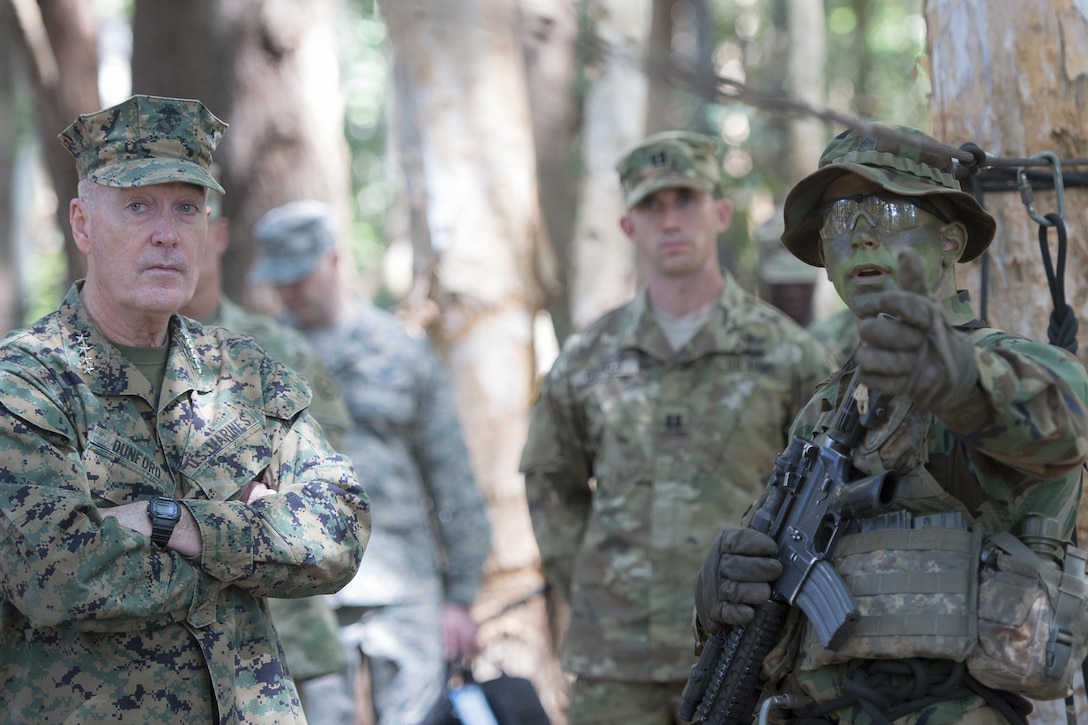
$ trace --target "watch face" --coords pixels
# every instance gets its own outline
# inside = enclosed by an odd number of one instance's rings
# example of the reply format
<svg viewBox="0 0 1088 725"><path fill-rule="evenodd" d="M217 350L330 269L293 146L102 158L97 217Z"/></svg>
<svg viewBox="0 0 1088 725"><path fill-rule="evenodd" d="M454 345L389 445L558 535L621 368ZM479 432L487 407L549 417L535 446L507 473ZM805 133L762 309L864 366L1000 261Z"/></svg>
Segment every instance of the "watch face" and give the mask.
<svg viewBox="0 0 1088 725"><path fill-rule="evenodd" d="M149 504L149 514L154 517L168 519L174 519L180 516L179 504L175 501L169 499L155 498Z"/></svg>

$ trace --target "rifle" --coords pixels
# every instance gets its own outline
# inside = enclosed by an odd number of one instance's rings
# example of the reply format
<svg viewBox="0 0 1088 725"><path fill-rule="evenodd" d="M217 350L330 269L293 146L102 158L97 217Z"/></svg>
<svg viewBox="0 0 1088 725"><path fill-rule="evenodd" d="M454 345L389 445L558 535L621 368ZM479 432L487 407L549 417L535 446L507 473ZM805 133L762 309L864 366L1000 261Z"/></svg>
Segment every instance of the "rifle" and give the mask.
<svg viewBox="0 0 1088 725"><path fill-rule="evenodd" d="M852 464L852 454L866 430L887 413L882 396L875 395L860 406L856 376L824 444L819 446L797 435L777 458L768 482L765 499L750 526L772 537L778 544L777 558L783 566L783 575L771 584L771 597L758 607L751 623L733 627L727 637L711 635L686 684L678 716L685 721L698 720L715 725L750 725L762 690L760 672L763 661L777 642L791 605L800 606L824 646L837 651L851 634L860 616L856 602L828 559L851 520L879 514L894 500L898 479L893 471L862 477Z"/></svg>

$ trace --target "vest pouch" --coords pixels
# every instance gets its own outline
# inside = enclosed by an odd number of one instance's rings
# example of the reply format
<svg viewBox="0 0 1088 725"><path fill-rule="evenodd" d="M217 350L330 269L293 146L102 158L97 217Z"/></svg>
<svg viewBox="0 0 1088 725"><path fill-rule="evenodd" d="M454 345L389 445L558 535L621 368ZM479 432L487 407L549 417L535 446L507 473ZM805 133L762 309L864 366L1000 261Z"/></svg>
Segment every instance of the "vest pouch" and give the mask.
<svg viewBox="0 0 1088 725"><path fill-rule="evenodd" d="M984 685L1041 701L1065 698L1072 692L1074 676L1088 653L1088 583L1086 579L1086 552L1069 544L1061 544L1040 555L1036 546L1030 547L1006 532L990 536L984 548L979 587L979 644L966 660L967 670Z"/></svg>
<svg viewBox="0 0 1088 725"><path fill-rule="evenodd" d="M806 671L855 659L889 659L926 658L962 662L975 645L977 636L977 600L978 564L982 538L979 529L968 527L962 514L950 513L915 516L899 511L866 520L866 530L844 536L834 550L833 563L856 601L860 615L856 629L837 652L824 648L810 627L806 627L801 668Z"/></svg>

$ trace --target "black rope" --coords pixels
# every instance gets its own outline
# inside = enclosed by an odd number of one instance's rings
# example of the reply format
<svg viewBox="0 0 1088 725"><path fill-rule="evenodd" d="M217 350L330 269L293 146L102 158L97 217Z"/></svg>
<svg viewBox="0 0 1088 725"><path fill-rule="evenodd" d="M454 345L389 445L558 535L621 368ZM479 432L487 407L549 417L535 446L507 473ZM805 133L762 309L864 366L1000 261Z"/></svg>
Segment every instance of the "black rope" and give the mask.
<svg viewBox="0 0 1088 725"><path fill-rule="evenodd" d="M989 705L995 709L1013 725L1028 725L1027 715L1033 711L1033 705L1025 698L1010 692L994 690L986 687L972 676L966 675L964 679L964 684L978 695Z"/></svg>
<svg viewBox="0 0 1088 725"><path fill-rule="evenodd" d="M1065 265L1067 246L1066 229L1062 217L1054 212L1044 216L1058 232L1058 244L1056 261L1052 262L1048 242L1047 225L1039 224L1039 243L1053 303L1053 307L1047 332L1049 343L1065 349L1075 354L1078 346L1076 336L1079 325L1072 307L1066 302L1064 284Z"/></svg>
<svg viewBox="0 0 1088 725"><path fill-rule="evenodd" d="M850 673L843 686L844 695L826 702L811 706L797 712L796 725L825 725L839 721L832 713L848 707L857 707L870 718L874 725L890 725L899 718L912 713L916 713L941 702L967 699L976 695L1013 725L1028 725L1027 715L1034 709L1028 700L1015 694L987 688L967 673L964 663L936 663L931 660L912 658L886 661L874 660L866 661Z"/></svg>
<svg viewBox="0 0 1088 725"><path fill-rule="evenodd" d="M986 164L987 158L987 154L983 149L973 142L968 142L960 145L960 150L965 152L970 155L970 159L961 160L961 164L969 170L973 175L977 175L980 168Z"/></svg>
<svg viewBox="0 0 1088 725"><path fill-rule="evenodd" d="M1048 223L1039 225L1039 244L1053 305L1047 331L1049 343L1075 354L1079 346L1076 337L1079 325L1074 310L1066 301L1064 284L1067 237L1064 221L1059 213L1051 213L1044 216ZM1031 189L1055 189L1055 174L1021 169L991 169L988 178L981 172L981 167L994 161L976 144L969 142L960 145L960 164L969 170L972 192L981 207L985 209L984 196L987 191L1023 191L1023 181L1029 181ZM980 258L980 319L987 319L989 291L989 249ZM1052 261L1047 239L1048 229L1052 226L1058 230L1057 261ZM1062 186L1088 184L1088 174L1067 175L1062 176ZM1021 159L1010 159L1007 161L1024 161ZM1069 183L1072 177L1074 184Z"/></svg>

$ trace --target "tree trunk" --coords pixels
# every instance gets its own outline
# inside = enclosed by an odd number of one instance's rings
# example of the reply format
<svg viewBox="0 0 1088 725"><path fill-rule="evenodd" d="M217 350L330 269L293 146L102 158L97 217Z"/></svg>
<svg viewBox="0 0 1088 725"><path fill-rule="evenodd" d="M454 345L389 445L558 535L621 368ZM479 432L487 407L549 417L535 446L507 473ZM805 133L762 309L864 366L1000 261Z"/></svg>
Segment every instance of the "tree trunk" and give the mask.
<svg viewBox="0 0 1088 725"><path fill-rule="evenodd" d="M344 128L344 102L341 84L333 2L324 0L301 3L290 0L192 0L183 4L137 0L134 16L133 92L198 98L230 125L215 155L226 192L222 213L232 221L232 241L224 260L224 290L234 299L270 312L279 306L266 291L249 289L245 280L255 252L251 227L266 210L292 200L311 198L329 202L340 211L340 229L348 229L352 218L350 163Z"/></svg>
<svg viewBox="0 0 1088 725"><path fill-rule="evenodd" d="M787 0L788 60L788 86L791 96L813 108L825 108L827 104L827 75L826 62L827 44L824 0ZM797 117L789 122L789 166L791 178L798 180L816 170L817 162L830 134L827 123L812 117ZM805 265L787 261L791 270L790 280L796 285L795 290L811 290L800 294L809 301L799 318L807 324L816 319L828 316L835 309L840 309L837 294L823 272L812 268L799 272ZM782 215L780 209L775 209L776 231L780 232ZM780 254L783 248L779 242L777 248Z"/></svg>
<svg viewBox="0 0 1088 725"><path fill-rule="evenodd" d="M576 215L580 207L579 190L581 151L578 141L582 118L582 100L578 90L579 12L569 0L518 0L523 53L525 58L536 163L536 174L543 224L538 247L542 263L541 282L549 292L548 308L557 338L563 339L571 329L571 300L566 293L568 281L560 270L569 270L573 253ZM536 340L537 347L543 347L542 340Z"/></svg>
<svg viewBox="0 0 1088 725"><path fill-rule="evenodd" d="M775 82L761 81L764 85L785 87L791 99L813 108L823 108L827 106L826 39L823 0L786 0L783 22L786 42L773 45L779 54L780 62L769 62L765 71L774 74L785 72L781 78L772 77ZM760 295L804 326L823 316L822 301L825 297L837 298L832 287L820 271L797 260L783 246L779 238L783 228L781 205L777 205L771 218L754 230L754 239L758 246ZM814 117L799 116L778 122L783 126L780 138L786 143L767 143L755 163L784 173L787 181L792 183L815 171L819 156L829 137L829 129L826 123ZM821 307L815 305L817 289L820 293Z"/></svg>
<svg viewBox="0 0 1088 725"><path fill-rule="evenodd" d="M933 88L931 104L934 137L954 147L970 140L997 157L1022 158L1049 151L1064 159L1088 157L1088 135L1085 131L1082 99L1088 90L1088 50L1081 41L1088 33L1088 21L1074 0L1002 0L998 2L929 0L926 9ZM998 220L998 233L989 251L990 281L989 323L1011 331L1045 341L1052 304L1038 245L1038 225L1029 216L1018 192L986 195L983 203ZM1069 242L1068 270L1085 270L1088 247L1084 232L1088 214L1088 193L1077 187L1065 191L1065 220ZM1066 296L1081 319L1088 311L1084 277L1076 272L1066 275ZM1034 191L1035 209L1043 215L1057 210L1055 193ZM979 299L979 262L962 275ZM1086 327L1079 334L1081 360L1088 360L1085 354ZM1053 230L1048 236L1053 250L1057 235ZM1045 174L1050 166L1029 167Z"/></svg>
<svg viewBox="0 0 1088 725"><path fill-rule="evenodd" d="M813 108L827 107L826 48L827 44L823 0L787 0L788 55L786 59L788 92L792 98ZM799 179L816 170L816 162L828 139L828 128L826 123L814 117L796 117L789 122L789 155L787 161L791 178Z"/></svg>
<svg viewBox="0 0 1088 725"><path fill-rule="evenodd" d="M666 74L654 71L671 61L674 26L673 15L680 0L652 0L652 6L649 35L645 44L649 70L646 107L646 126L645 130L647 134L669 129L671 125L668 112L672 109L676 89L666 81Z"/></svg>
<svg viewBox="0 0 1088 725"><path fill-rule="evenodd" d="M592 0L589 4L598 51L583 71L588 78L582 134L582 155L584 167L572 254L571 278L568 287L572 329L579 330L606 311L630 299L637 283L638 275L633 248L617 224L625 209L614 165L626 150L645 135L649 85L641 66L650 38L652 21L651 4L626 0Z"/></svg>
<svg viewBox="0 0 1088 725"><path fill-rule="evenodd" d="M75 247L69 223L69 200L75 197L78 180L73 157L56 138L79 114L95 112L100 109L97 70L97 31L90 4L80 0L57 0L36 4L27 0L13 2L22 36L32 62L38 121L37 127L45 164L52 178L57 197L56 220L64 236L69 282L82 277L86 270L86 259Z"/></svg>
<svg viewBox="0 0 1088 725"><path fill-rule="evenodd" d="M448 363L466 437L494 529L492 551L485 566L483 584L473 612L481 620L541 588L543 581L518 464L528 425L528 408L535 369L532 345L533 317L547 300L537 245L540 226L528 97L514 0L461 0L436 3L421 0L382 2L396 68L405 81L397 84L399 138L418 137L419 149L404 149L397 157L415 159L422 178L407 182L422 201L429 247L417 267L430 273L420 281L439 316L429 331ZM562 723L564 681L548 632L547 612L541 596L482 624L478 676L493 676L499 668L532 679L551 717Z"/></svg>
<svg viewBox="0 0 1088 725"><path fill-rule="evenodd" d="M996 157L1025 159L1041 152L1051 152L1061 159L1088 158L1088 135L1084 126L1083 99L1088 91L1088 50L1082 41L1088 34L1088 20L1082 3L1068 0L928 0L925 10L933 89L931 102L934 136L953 147L970 140ZM1032 220L1018 192L986 194L984 204L998 220L998 232L985 261L972 263L960 276L977 302L981 292L981 269L988 263L989 287L988 322L994 326L1044 341L1053 307L1038 243L1039 224ZM1069 236L1065 295L1075 315L1083 321L1088 309L1084 275L1088 254L1085 231L1088 220L1088 191L1071 187L1065 189L1065 224ZM1057 725L1066 721L1061 701L1037 704L1031 721L1038 725ZM1034 207L1039 216L1057 211L1056 194L1051 191L1034 191ZM1088 518L1082 505L1077 534L1082 545L1088 540ZM1078 689L1079 721L1088 711L1082 682ZM1080 328L1078 356L1086 361L1084 324ZM1057 230L1050 229L1048 241L1052 254L1056 254ZM1051 166L1028 167L1045 175Z"/></svg>

